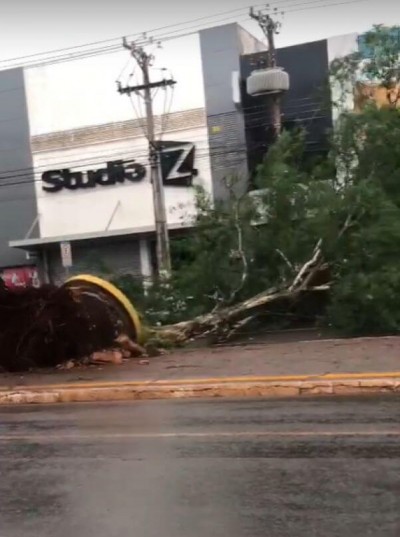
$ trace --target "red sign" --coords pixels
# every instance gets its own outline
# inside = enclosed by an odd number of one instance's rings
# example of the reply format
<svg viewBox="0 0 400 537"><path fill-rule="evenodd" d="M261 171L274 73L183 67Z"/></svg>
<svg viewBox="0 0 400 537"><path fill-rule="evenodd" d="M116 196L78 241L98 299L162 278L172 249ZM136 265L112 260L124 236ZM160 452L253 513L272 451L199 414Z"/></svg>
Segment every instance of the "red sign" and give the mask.
<svg viewBox="0 0 400 537"><path fill-rule="evenodd" d="M14 268L10 268L6 269L0 272L0 275L5 284L7 288L11 289L33 287L39 287L40 283L39 281L37 269L34 267L18 267Z"/></svg>

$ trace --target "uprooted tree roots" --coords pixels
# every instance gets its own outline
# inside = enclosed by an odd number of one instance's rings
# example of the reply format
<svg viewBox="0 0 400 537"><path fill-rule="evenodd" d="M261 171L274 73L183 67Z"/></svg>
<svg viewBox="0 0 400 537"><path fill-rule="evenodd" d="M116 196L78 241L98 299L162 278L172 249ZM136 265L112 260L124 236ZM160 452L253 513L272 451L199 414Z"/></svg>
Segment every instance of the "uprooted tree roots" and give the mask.
<svg viewBox="0 0 400 537"><path fill-rule="evenodd" d="M52 367L63 361L93 351L89 335L91 330L89 321L72 298L69 290L50 286L43 286L39 289L34 288L8 291L0 288L0 366L9 371L26 370L32 367Z"/></svg>
<svg viewBox="0 0 400 537"><path fill-rule="evenodd" d="M126 351L126 342L120 337L127 332L127 323L123 313L117 311L112 301L99 291L93 292L90 288L66 286L58 287L45 285L38 289L32 288L8 291L4 286L0 287L0 368L9 371L20 371L36 368L52 367L70 360L83 359L102 349L119 348ZM134 339L134 333L128 335Z"/></svg>

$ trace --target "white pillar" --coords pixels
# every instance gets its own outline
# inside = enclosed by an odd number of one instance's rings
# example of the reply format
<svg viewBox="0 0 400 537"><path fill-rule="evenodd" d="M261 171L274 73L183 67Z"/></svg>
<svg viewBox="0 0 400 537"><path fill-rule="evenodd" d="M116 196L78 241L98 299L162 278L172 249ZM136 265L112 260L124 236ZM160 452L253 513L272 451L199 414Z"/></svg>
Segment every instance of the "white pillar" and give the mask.
<svg viewBox="0 0 400 537"><path fill-rule="evenodd" d="M145 239L141 239L139 242L140 248L140 258L141 274L144 279L151 278L153 274L151 261L150 246L149 241Z"/></svg>

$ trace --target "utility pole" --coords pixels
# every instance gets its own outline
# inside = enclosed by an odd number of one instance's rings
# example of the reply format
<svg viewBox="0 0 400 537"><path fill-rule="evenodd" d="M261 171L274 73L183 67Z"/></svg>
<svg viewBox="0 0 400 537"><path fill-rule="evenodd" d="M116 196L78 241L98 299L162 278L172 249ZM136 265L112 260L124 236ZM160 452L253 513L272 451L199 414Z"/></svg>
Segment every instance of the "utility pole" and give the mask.
<svg viewBox="0 0 400 537"><path fill-rule="evenodd" d="M261 11L255 13L254 8L250 8L250 17L257 21L268 41L268 68L277 68L275 41L274 37L277 32L278 34L281 24L278 22L273 20L271 16ZM281 116L281 97L280 93L271 96L271 110L272 122L275 138L279 137L282 129Z"/></svg>
<svg viewBox="0 0 400 537"><path fill-rule="evenodd" d="M171 79L165 79L155 82L151 82L149 71L154 57L146 53L143 47L137 46L134 42L128 43L125 38L122 45L129 50L132 56L136 61L142 72L143 83L139 85L122 87L118 82L118 92L121 94L142 94L145 105L147 129L147 136L149 144L149 157L154 208L156 235L156 245L158 272L159 275L169 274L171 270L171 263L168 227L166 215L162 172L161 167L161 151L156 142L153 107L152 89L171 86L177 83Z"/></svg>

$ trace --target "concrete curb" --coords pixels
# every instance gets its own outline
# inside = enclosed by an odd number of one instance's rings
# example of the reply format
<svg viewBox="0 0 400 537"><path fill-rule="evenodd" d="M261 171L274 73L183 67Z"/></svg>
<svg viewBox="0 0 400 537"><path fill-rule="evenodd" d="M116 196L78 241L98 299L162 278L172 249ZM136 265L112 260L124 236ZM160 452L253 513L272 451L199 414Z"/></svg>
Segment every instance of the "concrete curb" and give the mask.
<svg viewBox="0 0 400 537"><path fill-rule="evenodd" d="M339 375L276 377L250 377L177 380L173 382L167 381L121 383L117 382L65 385L53 385L30 387L0 388L0 405L37 404L47 404L81 402L125 401L136 400L227 397L276 398L307 396L351 395L394 393L400 394L400 372L396 373L374 373Z"/></svg>

